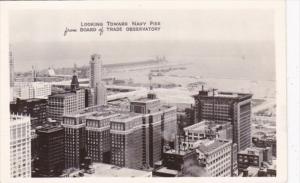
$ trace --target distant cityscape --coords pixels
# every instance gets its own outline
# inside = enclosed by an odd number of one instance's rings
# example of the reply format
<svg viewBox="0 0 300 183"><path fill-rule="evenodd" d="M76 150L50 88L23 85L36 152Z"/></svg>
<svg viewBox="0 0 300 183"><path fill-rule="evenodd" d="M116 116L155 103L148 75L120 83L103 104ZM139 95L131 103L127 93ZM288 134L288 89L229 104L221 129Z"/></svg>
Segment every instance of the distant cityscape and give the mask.
<svg viewBox="0 0 300 183"><path fill-rule="evenodd" d="M74 63L73 68L50 68L38 71L34 65L30 72L16 73L14 69L14 54L10 50L10 174L11 178L20 177L263 177L276 176L276 105L274 101L275 90L263 90L258 81L252 81L249 85L246 80L241 82L249 87L237 89L226 83L216 84L217 80L209 80L202 76L195 75L187 76L181 73L188 72L188 66L183 64L175 64L171 62L164 56L158 56L152 60L137 62L104 65L100 54L87 55L86 66L79 67ZM179 82L180 78L184 78L184 82ZM221 89L214 86L222 86Z"/></svg>

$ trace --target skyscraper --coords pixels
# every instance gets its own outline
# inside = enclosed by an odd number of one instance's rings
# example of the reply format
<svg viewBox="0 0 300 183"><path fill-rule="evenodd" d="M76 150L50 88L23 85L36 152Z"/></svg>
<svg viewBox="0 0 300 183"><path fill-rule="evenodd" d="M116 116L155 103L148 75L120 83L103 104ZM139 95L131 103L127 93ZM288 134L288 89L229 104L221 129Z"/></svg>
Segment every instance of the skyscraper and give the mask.
<svg viewBox="0 0 300 183"><path fill-rule="evenodd" d="M11 177L15 178L16 177L31 177L31 140L30 121L30 117L21 115L12 114L10 117L10 173Z"/></svg>
<svg viewBox="0 0 300 183"><path fill-rule="evenodd" d="M106 112L101 112L95 113L86 117L86 133L87 155L91 158L93 162L99 162L110 163L111 144L110 125L110 119L119 115L112 111L108 111Z"/></svg>
<svg viewBox="0 0 300 183"><path fill-rule="evenodd" d="M142 140L142 146L143 152L141 155L143 158L143 165L153 167L155 162L161 160L164 147L168 146L174 143L175 137L177 133L177 124L176 107L162 105L159 99L157 99L155 94L149 93L146 98L141 98L130 103L130 108L131 112L138 113L142 114L142 125L140 130L141 132L140 137Z"/></svg>
<svg viewBox="0 0 300 183"><path fill-rule="evenodd" d="M90 87L94 89L95 95L95 105L105 105L106 103L106 89L102 81L102 64L101 55L95 54L94 53L91 57L90 66Z"/></svg>
<svg viewBox="0 0 300 183"><path fill-rule="evenodd" d="M198 94L194 96L195 102L197 123L203 120L209 120L214 121L218 124L223 124L229 122L232 124L233 130L233 143L237 144L238 151L245 149L251 145L251 104L252 94L232 93L228 92L224 92L208 91L202 89Z"/></svg>
<svg viewBox="0 0 300 183"><path fill-rule="evenodd" d="M69 91L67 92L50 95L48 101L47 115L49 119L50 118L54 120L61 121L63 115L72 113L84 108L85 106L85 90L83 89L79 89L73 92Z"/></svg>
<svg viewBox="0 0 300 183"><path fill-rule="evenodd" d="M86 98L85 93L85 89L81 88L79 88L79 84L75 68L74 74L71 83L71 91L67 91L63 93L54 94L49 96L48 100L48 104L47 113L48 117L53 119L56 120L61 121L63 115L68 114L75 112L84 108L86 104L85 103Z"/></svg>
<svg viewBox="0 0 300 183"><path fill-rule="evenodd" d="M80 168L81 163L83 163L84 158L86 155L86 141L85 120L85 115L77 114L79 115L66 115L63 117L62 124L63 128L64 126L64 130L65 154L64 152L65 158L65 168Z"/></svg>
<svg viewBox="0 0 300 183"><path fill-rule="evenodd" d="M35 164L36 171L36 176L41 177L55 176L59 176L62 172L64 168L64 129L61 127L48 126L50 127L45 127L41 129L37 130L38 152L37 154L38 158L37 162Z"/></svg>
<svg viewBox="0 0 300 183"><path fill-rule="evenodd" d="M9 52L9 59L10 73L10 87L13 87L14 85L14 62L13 55L11 50L11 46L8 48L10 49Z"/></svg>

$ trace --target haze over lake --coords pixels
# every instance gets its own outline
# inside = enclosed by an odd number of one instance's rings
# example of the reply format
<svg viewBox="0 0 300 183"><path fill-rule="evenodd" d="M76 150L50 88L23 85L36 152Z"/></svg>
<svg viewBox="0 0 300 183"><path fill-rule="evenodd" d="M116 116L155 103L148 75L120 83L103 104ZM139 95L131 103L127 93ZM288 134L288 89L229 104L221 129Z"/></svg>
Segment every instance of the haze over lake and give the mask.
<svg viewBox="0 0 300 183"><path fill-rule="evenodd" d="M51 66L55 68L62 67L72 67L75 62L79 66L86 65L89 63L90 55L94 53L98 53L102 55L104 64L131 62L136 61L142 61L150 59L155 59L156 56L165 56L169 62L184 63L192 63L197 66L189 70L192 74L218 78L229 78L257 80L275 80L274 42L270 41L180 41L129 41L111 42L107 41L87 42L19 42L12 44L12 49L14 57L16 71L29 71L34 64L38 69L45 69Z"/></svg>

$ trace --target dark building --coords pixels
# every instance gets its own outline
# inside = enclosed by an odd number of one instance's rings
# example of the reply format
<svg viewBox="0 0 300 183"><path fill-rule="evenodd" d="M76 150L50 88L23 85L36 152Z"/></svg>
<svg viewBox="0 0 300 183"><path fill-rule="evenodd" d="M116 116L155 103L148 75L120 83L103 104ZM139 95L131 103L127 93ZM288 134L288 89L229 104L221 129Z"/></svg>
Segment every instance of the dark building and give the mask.
<svg viewBox="0 0 300 183"><path fill-rule="evenodd" d="M89 107L94 106L94 90L91 88L85 88L85 107Z"/></svg>
<svg viewBox="0 0 300 183"><path fill-rule="evenodd" d="M164 177L175 177L180 176L197 177L203 175L204 175L205 170L201 167L199 166L198 159L197 161L198 156L195 150L171 150L164 152L162 158L162 166L156 167L153 171L153 176Z"/></svg>
<svg viewBox="0 0 300 183"><path fill-rule="evenodd" d="M179 134L184 135L184 130L183 130L185 127L193 125L196 122L195 107L191 105L191 107L187 108L186 108L183 110L177 110L177 122L179 131L178 132Z"/></svg>
<svg viewBox="0 0 300 183"><path fill-rule="evenodd" d="M111 144L110 123L110 119L117 116L118 115L112 112L104 112L102 113L96 113L86 117L86 125L87 153L88 157L90 157L93 162L101 162L109 164L111 163L110 157L111 151Z"/></svg>
<svg viewBox="0 0 300 183"><path fill-rule="evenodd" d="M40 99L35 98L31 99L24 99L26 100L17 99L15 103L11 103L10 106L10 112L12 113L25 114L30 115L31 119L31 127L34 128L38 126L41 126L46 123L47 119L46 113L47 103L47 99Z"/></svg>
<svg viewBox="0 0 300 183"><path fill-rule="evenodd" d="M75 91L79 88L79 84L78 79L76 73L76 71L74 71L74 74L72 78L71 85L71 91Z"/></svg>
<svg viewBox="0 0 300 183"><path fill-rule="evenodd" d="M84 160L84 159L87 155L86 150L86 141L85 120L85 116L83 115L77 114L75 115L67 115L63 116L62 126L64 127L65 152L64 157L65 155L65 167L66 169L71 168L80 168L82 162L83 164Z"/></svg>
<svg viewBox="0 0 300 183"><path fill-rule="evenodd" d="M37 135L38 147L38 159L35 163L35 170L34 168L35 174L32 176L41 177L56 177L60 175L64 169L64 131L62 127L60 127L48 126L43 128L36 131Z"/></svg>
<svg viewBox="0 0 300 183"><path fill-rule="evenodd" d="M210 120L220 124L230 122L233 127L233 143L236 143L238 150L243 150L251 146L251 104L252 94L233 93L227 92L218 92L214 89L211 91L201 89L197 95L194 95L196 111L196 118L197 122L204 120Z"/></svg>

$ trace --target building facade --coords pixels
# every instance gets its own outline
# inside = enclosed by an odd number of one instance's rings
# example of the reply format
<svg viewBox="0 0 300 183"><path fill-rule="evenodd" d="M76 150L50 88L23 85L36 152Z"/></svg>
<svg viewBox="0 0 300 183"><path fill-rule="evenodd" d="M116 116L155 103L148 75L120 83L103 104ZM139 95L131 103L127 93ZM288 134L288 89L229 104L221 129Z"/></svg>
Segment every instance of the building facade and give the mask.
<svg viewBox="0 0 300 183"><path fill-rule="evenodd" d="M10 117L10 177L14 178L17 177L31 177L31 138L30 121L30 117L21 115L12 114Z"/></svg>
<svg viewBox="0 0 300 183"><path fill-rule="evenodd" d="M14 87L14 82L15 78L14 74L15 76L14 71L14 60L11 48L11 46L8 48L10 49L9 52L9 63L10 69L9 67L10 71L9 69L10 73L10 87Z"/></svg>
<svg viewBox="0 0 300 183"><path fill-rule="evenodd" d="M66 115L64 116L62 121L62 125L64 129L64 133L65 151L64 155L65 159L65 169L72 168L80 168L80 166L87 154L86 149L86 141L85 120L85 116L83 115L78 114L76 115Z"/></svg>
<svg viewBox="0 0 300 183"><path fill-rule="evenodd" d="M40 98L47 99L48 96L51 95L51 84L46 82L15 82L14 85L14 98L26 99L35 98Z"/></svg>
<svg viewBox="0 0 300 183"><path fill-rule="evenodd" d="M185 142L194 142L199 140L208 139L214 139L219 138L223 139L232 140L232 125L228 123L220 124L216 124L215 122L206 120L204 120L200 122L190 126L184 128L185 135L184 133L185 138Z"/></svg>
<svg viewBox="0 0 300 183"><path fill-rule="evenodd" d="M163 151L167 147L174 146L175 137L177 134L177 124L176 107L167 106L161 105L160 100L156 98L155 94L149 93L146 98L141 98L137 100L130 102L130 111L136 113L142 114L143 118L142 117L143 122L142 129L142 136L144 147L145 154L147 154L146 158L143 159L143 163L147 166L153 167L155 162L161 160Z"/></svg>
<svg viewBox="0 0 300 183"><path fill-rule="evenodd" d="M215 90L211 91L201 90L198 94L194 96L195 102L196 111L196 115L197 121L207 120L211 120L221 124L229 122L232 124L233 130L233 143L236 143L238 150L243 150L251 146L251 103L252 95L250 94L233 93L227 92L216 92Z"/></svg>
<svg viewBox="0 0 300 183"><path fill-rule="evenodd" d="M49 96L48 100L47 117L53 119L53 120L62 121L62 116L68 114L72 113L84 108L85 106L85 90L83 89L78 89L75 91L69 91L62 93L54 94Z"/></svg>
<svg viewBox="0 0 300 183"><path fill-rule="evenodd" d="M38 159L35 164L35 176L40 177L59 177L64 169L64 129L61 127L49 126L44 128L36 130L37 136L38 146L37 155Z"/></svg>
<svg viewBox="0 0 300 183"><path fill-rule="evenodd" d="M208 176L217 177L224 177L231 176L231 165L232 159L231 161L232 142L229 140L215 139L217 140L212 140L204 141L196 150L199 156L198 160L201 166L205 167Z"/></svg>
<svg viewBox="0 0 300 183"><path fill-rule="evenodd" d="M112 112L105 112L103 113L95 113L86 117L86 133L87 155L91 158L93 162L99 162L108 163L108 165L111 161L111 149L112 143L111 145L110 122L111 118L112 118L118 115Z"/></svg>
<svg viewBox="0 0 300 183"><path fill-rule="evenodd" d="M149 157L147 157L147 141L143 135L144 130L142 130L143 121L142 119L142 115L131 113L127 113L115 118L111 119L111 127L110 131L111 135L111 164L113 164L122 167L126 167L136 169L142 169L147 167L147 159L149 162Z"/></svg>
<svg viewBox="0 0 300 183"><path fill-rule="evenodd" d="M31 119L31 127L33 128L43 125L47 120L47 115L46 117L47 110L46 112L47 104L47 99L24 99L26 100L17 99L16 101L11 103L10 106L10 112L12 113L25 114L30 115Z"/></svg>
<svg viewBox="0 0 300 183"><path fill-rule="evenodd" d="M242 172L250 166L258 167L259 169L262 165L263 159L263 149L257 148L248 148L244 150L239 152L238 155L238 172L240 173Z"/></svg>
<svg viewBox="0 0 300 183"><path fill-rule="evenodd" d="M91 57L90 64L90 87L94 89L95 95L95 102L93 102L97 105L105 105L107 101L106 91L106 89L103 82L102 81L102 64L101 55L95 54L94 53Z"/></svg>

